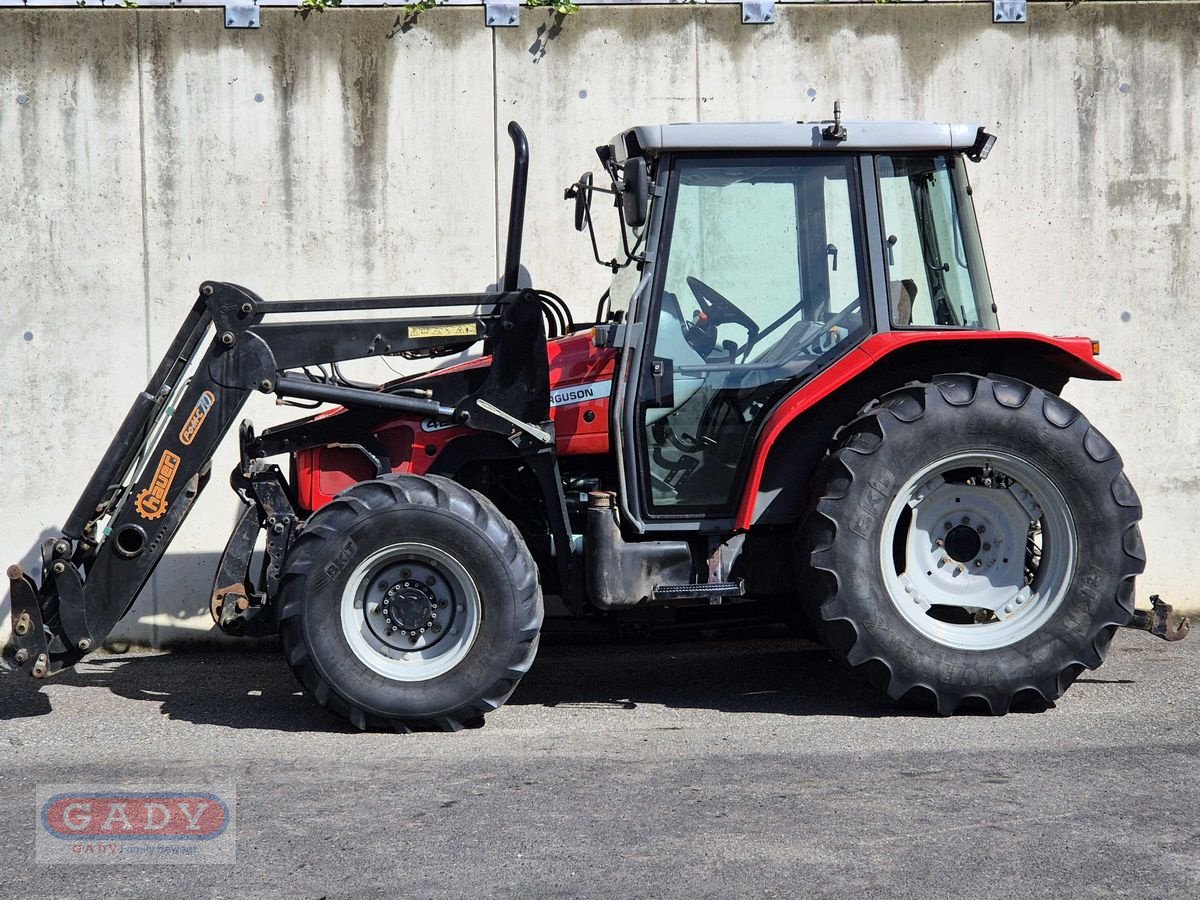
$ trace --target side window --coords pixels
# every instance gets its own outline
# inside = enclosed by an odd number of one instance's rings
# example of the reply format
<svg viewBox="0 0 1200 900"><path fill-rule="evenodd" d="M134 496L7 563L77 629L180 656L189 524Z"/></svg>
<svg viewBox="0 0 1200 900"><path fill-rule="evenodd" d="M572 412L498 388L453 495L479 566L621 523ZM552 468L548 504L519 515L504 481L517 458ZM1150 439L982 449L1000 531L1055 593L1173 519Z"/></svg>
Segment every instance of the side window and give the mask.
<svg viewBox="0 0 1200 900"><path fill-rule="evenodd" d="M964 231L963 206L969 207L970 199L959 191L965 190L965 176L955 170L955 159L944 156L920 157L879 156L878 163L888 265L891 318L895 326L997 327L980 246L970 218ZM956 176L963 182L956 186Z"/></svg>
<svg viewBox="0 0 1200 900"><path fill-rule="evenodd" d="M845 178L828 178L824 180L825 231L828 244L826 251L826 263L829 293L829 309L831 313L839 313L848 308L859 299L860 286L849 180ZM862 322L860 316L855 324Z"/></svg>
<svg viewBox="0 0 1200 900"><path fill-rule="evenodd" d="M929 299L931 295L923 257L922 244L908 178L884 167L881 162L880 187L886 234L885 250L887 257L889 284L889 301L893 325L935 325Z"/></svg>

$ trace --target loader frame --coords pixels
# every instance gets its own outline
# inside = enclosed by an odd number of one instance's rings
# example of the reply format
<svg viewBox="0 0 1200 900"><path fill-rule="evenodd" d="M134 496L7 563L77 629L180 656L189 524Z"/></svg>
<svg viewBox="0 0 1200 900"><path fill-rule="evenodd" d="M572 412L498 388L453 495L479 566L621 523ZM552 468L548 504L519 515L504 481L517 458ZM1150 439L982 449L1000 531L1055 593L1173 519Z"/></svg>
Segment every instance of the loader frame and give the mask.
<svg viewBox="0 0 1200 900"><path fill-rule="evenodd" d="M551 419L544 294L517 288L528 175L528 142L519 125L509 123L515 153L505 268L498 291L460 294L268 301L239 285L207 280L144 390L138 394L58 536L43 542L40 583L16 564L8 569L12 600L13 637L8 650L39 679L71 665L102 642L128 610L161 559L210 476L212 457L252 392L273 393L282 399L328 402L347 408L415 415L502 435L529 466L542 491L561 584L571 584L570 535ZM236 633L267 633L275 629L269 601L299 520L291 490L278 467L262 459L294 448L256 439L249 422L241 423L241 461L231 480L245 507L230 538L214 583L212 612L223 629ZM435 400L426 391L369 389L337 378L314 378L306 367L381 356L428 358L460 352L481 341L492 360L483 384L463 397ZM249 572L259 532L267 533L261 584ZM314 313L403 313L385 317L313 320Z"/></svg>

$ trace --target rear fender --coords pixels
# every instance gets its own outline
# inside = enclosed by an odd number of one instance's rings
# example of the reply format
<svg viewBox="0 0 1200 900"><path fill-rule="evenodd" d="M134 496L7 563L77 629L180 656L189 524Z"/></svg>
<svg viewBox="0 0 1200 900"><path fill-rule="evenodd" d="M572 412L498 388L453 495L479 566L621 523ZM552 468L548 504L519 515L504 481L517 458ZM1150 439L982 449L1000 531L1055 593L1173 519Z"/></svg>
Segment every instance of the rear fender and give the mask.
<svg viewBox="0 0 1200 900"><path fill-rule="evenodd" d="M788 524L797 522L807 502L811 476L825 454L835 431L871 400L903 384L948 372L995 373L1017 378L1057 394L1070 378L1110 381L1120 380L1120 373L1092 358L1092 340L1084 337L1059 338L1020 332L936 332L906 331L874 335L781 400L764 421L757 438L734 526L745 530L753 525Z"/></svg>

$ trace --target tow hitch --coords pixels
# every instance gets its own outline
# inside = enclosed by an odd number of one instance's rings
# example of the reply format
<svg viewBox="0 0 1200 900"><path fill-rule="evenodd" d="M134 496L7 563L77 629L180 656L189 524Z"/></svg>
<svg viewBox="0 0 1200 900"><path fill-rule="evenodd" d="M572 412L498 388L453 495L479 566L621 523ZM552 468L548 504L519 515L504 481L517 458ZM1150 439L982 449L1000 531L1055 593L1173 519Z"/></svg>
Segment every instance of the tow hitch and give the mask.
<svg viewBox="0 0 1200 900"><path fill-rule="evenodd" d="M1144 631L1170 642L1182 640L1188 635L1190 628L1190 619L1175 612L1172 606L1162 601L1159 595L1150 595L1152 609L1148 611L1137 610L1127 627Z"/></svg>

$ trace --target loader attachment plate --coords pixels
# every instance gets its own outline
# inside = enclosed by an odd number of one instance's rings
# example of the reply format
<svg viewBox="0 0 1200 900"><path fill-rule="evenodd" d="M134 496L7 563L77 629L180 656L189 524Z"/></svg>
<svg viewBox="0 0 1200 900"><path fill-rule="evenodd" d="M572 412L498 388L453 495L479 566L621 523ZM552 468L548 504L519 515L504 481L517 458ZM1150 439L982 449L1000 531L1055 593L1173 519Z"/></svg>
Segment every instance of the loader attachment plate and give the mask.
<svg viewBox="0 0 1200 900"><path fill-rule="evenodd" d="M4 667L12 669L28 668L34 677L43 678L50 674L50 654L36 588L30 576L18 565L8 567L7 573L10 583L12 605L11 609L12 635L2 654Z"/></svg>

